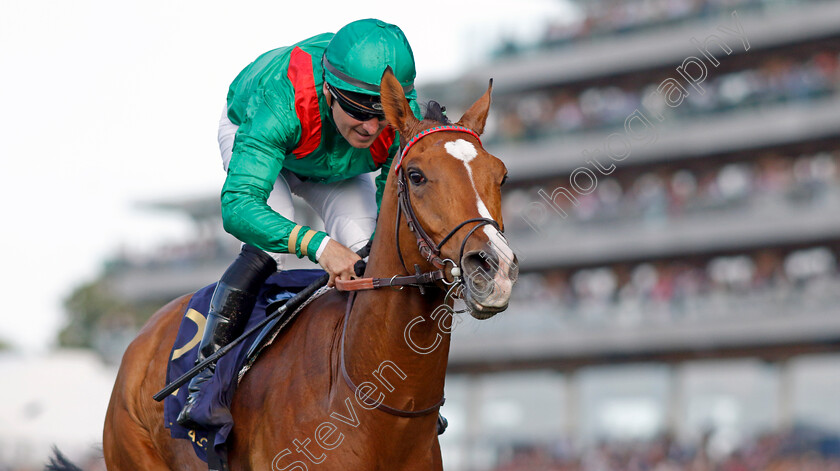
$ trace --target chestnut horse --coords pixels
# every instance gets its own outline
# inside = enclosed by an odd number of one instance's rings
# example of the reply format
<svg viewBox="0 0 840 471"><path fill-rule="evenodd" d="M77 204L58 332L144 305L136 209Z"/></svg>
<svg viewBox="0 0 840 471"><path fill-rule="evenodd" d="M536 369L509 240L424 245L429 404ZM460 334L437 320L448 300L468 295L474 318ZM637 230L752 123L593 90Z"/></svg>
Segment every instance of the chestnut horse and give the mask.
<svg viewBox="0 0 840 471"><path fill-rule="evenodd" d="M478 138L483 131L490 104L491 85L454 126L427 119L419 122L412 114L399 82L386 70L381 85L382 104L389 123L407 140L401 160L389 174L365 277L378 277L381 284L419 272L443 274L444 278L428 276L423 290L412 287L357 291L351 304L347 293L332 289L305 308L285 332L281 333L241 380L231 408L235 423L228 445L230 470L441 470L442 466L436 423L442 398L449 351L448 329L452 326L450 294L458 287L474 318L484 319L506 309L517 273L516 258L500 233L502 220L500 187L507 173L504 163L484 150ZM103 451L108 470L206 470L208 466L197 458L189 441L171 438L163 423L163 405L151 399L164 385L167 362L189 295L168 303L153 316L124 354L105 420Z"/></svg>

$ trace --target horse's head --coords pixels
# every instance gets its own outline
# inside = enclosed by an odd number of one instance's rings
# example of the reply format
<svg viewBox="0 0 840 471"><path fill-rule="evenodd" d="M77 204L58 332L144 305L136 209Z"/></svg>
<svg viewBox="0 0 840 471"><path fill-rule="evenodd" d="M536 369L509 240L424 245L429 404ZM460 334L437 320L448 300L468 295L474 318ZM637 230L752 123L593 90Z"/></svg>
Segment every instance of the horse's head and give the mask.
<svg viewBox="0 0 840 471"><path fill-rule="evenodd" d="M508 174L505 165L483 148L478 136L483 132L489 109L492 80L485 94L473 104L455 125L429 119L417 120L411 110L402 88L389 69L384 74L381 83L381 100L386 119L401 134L403 150L402 161L394 164L395 172L388 181L393 185L395 180L400 198L400 209L411 226L413 218L413 232L400 228L397 236L405 266L436 264L445 267L448 275L462 273L465 290L464 297L474 318L486 319L507 308L513 286L518 275L517 259L501 232L503 228L500 188ZM420 245L419 251L407 248Z"/></svg>

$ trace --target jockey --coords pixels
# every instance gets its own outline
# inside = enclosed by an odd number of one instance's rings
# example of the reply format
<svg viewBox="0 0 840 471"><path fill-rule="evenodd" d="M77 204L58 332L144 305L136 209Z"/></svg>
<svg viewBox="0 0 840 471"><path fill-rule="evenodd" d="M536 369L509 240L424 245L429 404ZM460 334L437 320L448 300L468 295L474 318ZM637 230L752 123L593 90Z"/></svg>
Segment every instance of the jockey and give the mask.
<svg viewBox="0 0 840 471"><path fill-rule="evenodd" d="M253 309L260 287L273 272L284 269L284 256L307 257L328 271L330 287L336 279L350 280L359 257L355 253L371 239L389 168L399 146L399 139L387 125L379 99L380 77L389 65L403 88L415 114L421 118L414 88L415 68L413 53L405 36L397 26L370 18L349 23L334 34L326 33L262 54L236 77L229 89L218 136L226 178L221 194L224 228L244 243L240 253L219 281L211 301L197 363L208 357L241 334ZM189 398L177 420L182 426L197 427L190 414L202 385L214 375L215 365L210 365L189 382ZM303 198L323 219L326 233L295 223L291 192ZM370 172L383 169L374 182Z"/></svg>

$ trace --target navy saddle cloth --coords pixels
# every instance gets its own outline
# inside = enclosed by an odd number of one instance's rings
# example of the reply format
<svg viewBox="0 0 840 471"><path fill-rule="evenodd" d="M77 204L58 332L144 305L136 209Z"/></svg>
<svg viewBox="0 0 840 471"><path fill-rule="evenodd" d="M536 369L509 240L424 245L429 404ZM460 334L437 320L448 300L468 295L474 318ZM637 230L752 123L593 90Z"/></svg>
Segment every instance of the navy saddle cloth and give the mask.
<svg viewBox="0 0 840 471"><path fill-rule="evenodd" d="M196 453L203 461L207 462L207 448L212 445L218 455L224 456L224 445L233 426L233 420L229 410L236 389L238 373L248 360L248 352L257 340L262 338L258 330L218 360L214 376L202 386L193 415L196 421L205 425L205 429L194 431L180 426L176 419L188 395L186 384L164 399L164 421L172 437L190 440ZM205 324L211 298L216 285L215 283L196 292L191 299L184 314L168 363L166 379L167 385L194 366ZM248 330L267 317L266 308L291 297L323 275L323 270L313 269L309 270L291 270L279 272L270 276L260 291L255 308L244 330Z"/></svg>

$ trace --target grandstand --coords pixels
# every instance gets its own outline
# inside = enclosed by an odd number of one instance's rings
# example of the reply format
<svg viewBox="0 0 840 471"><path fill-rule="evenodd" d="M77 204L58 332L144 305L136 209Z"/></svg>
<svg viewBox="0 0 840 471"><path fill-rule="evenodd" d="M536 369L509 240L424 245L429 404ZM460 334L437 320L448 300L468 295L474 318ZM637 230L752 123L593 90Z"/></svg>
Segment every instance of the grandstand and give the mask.
<svg viewBox="0 0 840 471"><path fill-rule="evenodd" d="M782 0L606 0L579 3L585 13L579 22L546 26L544 42L528 45L502 44L495 56L451 82L421 86L421 95L445 102L452 117L494 77L494 104L485 147L506 162L510 177L504 192L506 234L520 257L522 274L509 311L483 323L466 318L454 329L445 413L451 429L441 439L447 470L706 469L709 464L777 461L780 469L836 466L840 447L831 437L840 433L840 2ZM165 299L216 280L236 252L236 243L210 228L173 270L171 252L157 261L112 264L114 285L130 298ZM198 227L219 227L217 202L155 203L193 215ZM795 462L790 453L818 450Z"/></svg>
<svg viewBox="0 0 840 471"><path fill-rule="evenodd" d="M735 460L730 453L770 432L783 433L798 425L840 432L836 395L840 393L839 257L840 253L840 101L840 5L835 2L683 1L581 2L587 14L580 24L548 29L543 43L526 47L506 44L495 59L434 90L457 105L459 96L472 96L494 77L494 117L486 140L488 149L505 160L510 174L504 198L506 233L521 259L522 276L510 312L486 324L467 321L454 332L449 396L458 403L467 426L450 437L467 469L575 469L588 459L604 460L603 469L628 469L619 461L662 452L651 466L668 462L677 469L706 460ZM624 450L616 443L647 442L648 449Z"/></svg>

